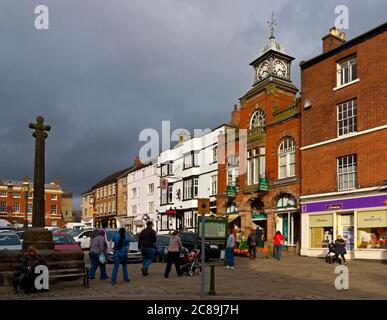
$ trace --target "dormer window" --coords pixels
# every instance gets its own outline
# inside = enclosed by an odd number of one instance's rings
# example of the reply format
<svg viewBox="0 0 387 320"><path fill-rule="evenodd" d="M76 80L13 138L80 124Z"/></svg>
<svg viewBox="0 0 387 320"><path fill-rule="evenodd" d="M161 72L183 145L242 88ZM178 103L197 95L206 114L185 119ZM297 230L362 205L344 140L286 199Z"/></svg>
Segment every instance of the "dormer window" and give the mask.
<svg viewBox="0 0 387 320"><path fill-rule="evenodd" d="M250 123L250 129L252 129L260 127L264 127L265 123L265 114L263 110L261 109L259 109L255 111L251 118Z"/></svg>
<svg viewBox="0 0 387 320"><path fill-rule="evenodd" d="M351 58L343 61L338 62L337 65L337 87L340 87L348 84L358 79L357 72L357 60L356 56Z"/></svg>

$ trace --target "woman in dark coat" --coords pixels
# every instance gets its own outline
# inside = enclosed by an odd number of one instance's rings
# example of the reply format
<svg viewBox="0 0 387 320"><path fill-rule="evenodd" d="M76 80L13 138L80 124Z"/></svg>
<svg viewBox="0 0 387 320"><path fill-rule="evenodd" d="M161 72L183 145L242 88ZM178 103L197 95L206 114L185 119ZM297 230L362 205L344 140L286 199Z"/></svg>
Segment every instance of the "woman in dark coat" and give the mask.
<svg viewBox="0 0 387 320"><path fill-rule="evenodd" d="M335 250L336 254L340 256L341 257L344 264L346 263L345 254L347 254L346 247L346 243L344 239L343 239L341 235L338 235L336 240L335 241Z"/></svg>
<svg viewBox="0 0 387 320"><path fill-rule="evenodd" d="M46 265L45 260L41 256L37 254L35 247L31 246L27 249L26 255L22 256L20 270L14 274L13 281L13 287L17 293L19 287L25 290L25 293L29 293L30 291L35 292L37 291L35 287L35 280L38 275L35 272L35 268L40 265Z"/></svg>

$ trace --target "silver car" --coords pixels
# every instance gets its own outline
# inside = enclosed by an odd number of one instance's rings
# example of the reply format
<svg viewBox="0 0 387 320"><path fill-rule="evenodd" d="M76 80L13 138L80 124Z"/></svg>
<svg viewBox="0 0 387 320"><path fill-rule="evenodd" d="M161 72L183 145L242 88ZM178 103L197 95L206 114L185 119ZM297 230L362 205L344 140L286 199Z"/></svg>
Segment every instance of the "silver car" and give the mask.
<svg viewBox="0 0 387 320"><path fill-rule="evenodd" d="M9 251L18 250L22 250L22 245L20 240L18 236L14 231L3 230L1 231L0 232L0 250L11 250Z"/></svg>
<svg viewBox="0 0 387 320"><path fill-rule="evenodd" d="M141 253L138 248L138 241L137 239L131 232L127 231L126 233L129 238L130 244L128 250L128 262L140 262L142 261L142 257ZM114 234L118 234L119 233L119 229L107 228L106 230L105 228L106 235L106 239L108 243L108 249L107 258L108 262L114 262L113 253L114 244L112 241Z"/></svg>

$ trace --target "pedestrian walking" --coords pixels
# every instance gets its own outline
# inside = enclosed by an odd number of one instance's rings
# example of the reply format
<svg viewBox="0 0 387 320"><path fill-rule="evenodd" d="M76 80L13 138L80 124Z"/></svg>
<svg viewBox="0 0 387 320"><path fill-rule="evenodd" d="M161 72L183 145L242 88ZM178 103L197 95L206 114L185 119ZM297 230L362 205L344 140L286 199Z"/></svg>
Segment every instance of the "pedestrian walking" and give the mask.
<svg viewBox="0 0 387 320"><path fill-rule="evenodd" d="M275 257L279 262L281 259L281 254L282 246L284 243L284 238L280 231L279 232L278 230L273 238L274 242L274 247L275 251L274 253Z"/></svg>
<svg viewBox="0 0 387 320"><path fill-rule="evenodd" d="M114 251L113 255L114 261L114 265L112 273L111 283L114 285L116 282L119 266L122 265L123 275L124 282L129 282L130 280L128 276L127 264L128 256L128 250L130 243L130 241L125 229L126 228L120 228L118 233L114 235L112 241L114 244Z"/></svg>
<svg viewBox="0 0 387 320"><path fill-rule="evenodd" d="M336 240L335 241L335 250L336 254L340 256L344 264L346 264L345 254L347 254L346 247L346 243L344 239L343 239L341 235L338 235Z"/></svg>
<svg viewBox="0 0 387 320"><path fill-rule="evenodd" d="M146 222L147 227L143 230L141 232L139 238L138 246L141 251L141 252L143 259L143 263L142 274L145 276L149 274L148 269L151 263L153 262L156 249L156 244L157 240L156 233L152 228L154 224L150 221Z"/></svg>
<svg viewBox="0 0 387 320"><path fill-rule="evenodd" d="M29 246L25 255L21 259L21 265L20 270L13 275L13 287L17 293L19 288L24 290L25 293L33 292L33 293L37 292L35 285L35 280L38 275L39 274L35 274L35 268L40 265L46 265L44 258L38 255L36 248L33 246Z"/></svg>
<svg viewBox="0 0 387 320"><path fill-rule="evenodd" d="M180 268L180 250L182 249L182 245L181 240L179 236L179 231L175 230L172 234L170 238L167 256L167 264L164 275L165 278L168 278L173 263L175 265L176 271L179 277L183 274Z"/></svg>
<svg viewBox="0 0 387 320"><path fill-rule="evenodd" d="M249 251L250 256L249 260L255 260L256 258L256 248L258 243L258 239L256 234L256 230L255 230L252 228L247 240Z"/></svg>
<svg viewBox="0 0 387 320"><path fill-rule="evenodd" d="M228 237L226 245L226 258L227 268L229 269L233 269L234 267L234 253L235 241L235 237L232 229L229 229L228 233Z"/></svg>
<svg viewBox="0 0 387 320"><path fill-rule="evenodd" d="M262 230L259 226L256 230L257 240L258 241L257 244L258 248L260 249L264 247L264 235L263 228Z"/></svg>
<svg viewBox="0 0 387 320"><path fill-rule="evenodd" d="M109 279L106 270L106 256L108 245L105 236L105 229L98 229L98 235L91 239L89 255L91 267L90 268L88 276L90 280L95 279L95 274L98 268L100 268L100 279L103 280Z"/></svg>

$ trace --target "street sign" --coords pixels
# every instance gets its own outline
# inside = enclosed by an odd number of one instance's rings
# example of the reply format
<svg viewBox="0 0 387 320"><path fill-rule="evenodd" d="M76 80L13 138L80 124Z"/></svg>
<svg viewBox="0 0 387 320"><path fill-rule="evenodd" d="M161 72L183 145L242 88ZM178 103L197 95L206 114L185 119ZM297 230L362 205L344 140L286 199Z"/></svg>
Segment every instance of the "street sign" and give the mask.
<svg viewBox="0 0 387 320"><path fill-rule="evenodd" d="M236 186L232 186L231 185L227 186L227 196L231 197L235 197L236 195Z"/></svg>
<svg viewBox="0 0 387 320"><path fill-rule="evenodd" d="M201 214L205 214L210 212L210 200L207 198L200 198L202 199L198 199L198 213Z"/></svg>
<svg viewBox="0 0 387 320"><path fill-rule="evenodd" d="M261 191L268 191L269 189L269 179L267 178L259 178L258 190Z"/></svg>

